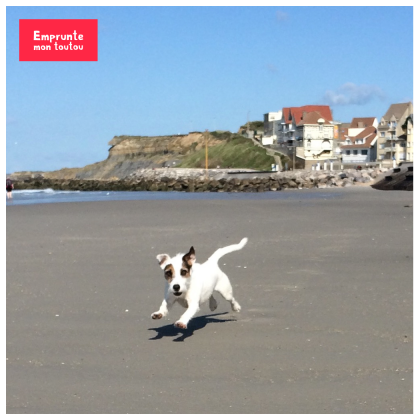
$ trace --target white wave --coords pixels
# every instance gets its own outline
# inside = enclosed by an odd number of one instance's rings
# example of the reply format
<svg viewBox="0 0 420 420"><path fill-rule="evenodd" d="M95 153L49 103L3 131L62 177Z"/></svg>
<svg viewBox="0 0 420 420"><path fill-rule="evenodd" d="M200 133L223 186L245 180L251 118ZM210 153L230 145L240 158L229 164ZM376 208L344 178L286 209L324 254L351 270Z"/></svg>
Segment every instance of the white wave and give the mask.
<svg viewBox="0 0 420 420"><path fill-rule="evenodd" d="M33 189L17 190L13 190L13 194L31 195L36 194L69 194L80 193L80 191L70 191L58 190L54 190L50 188L46 188L48 189Z"/></svg>

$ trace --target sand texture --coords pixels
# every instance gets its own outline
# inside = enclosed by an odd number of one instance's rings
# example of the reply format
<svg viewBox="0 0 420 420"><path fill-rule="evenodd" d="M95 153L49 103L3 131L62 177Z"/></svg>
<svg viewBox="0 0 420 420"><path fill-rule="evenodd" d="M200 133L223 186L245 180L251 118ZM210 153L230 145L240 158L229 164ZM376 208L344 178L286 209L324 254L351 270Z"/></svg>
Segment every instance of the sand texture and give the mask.
<svg viewBox="0 0 420 420"><path fill-rule="evenodd" d="M413 413L413 192L383 191L356 187L332 192L299 190L286 200L180 200L65 203L7 207L7 382L6 413ZM231 279L235 297L243 308L240 314L233 313L228 303L217 295L219 305L214 313L204 306L185 331L172 327L184 309L178 306L163 320L151 320L150 313L157 311L162 300L165 280L156 260L156 254L186 252L193 246L201 263L219 247L239 242L245 235L250 240L243 250L224 256L219 265Z"/></svg>

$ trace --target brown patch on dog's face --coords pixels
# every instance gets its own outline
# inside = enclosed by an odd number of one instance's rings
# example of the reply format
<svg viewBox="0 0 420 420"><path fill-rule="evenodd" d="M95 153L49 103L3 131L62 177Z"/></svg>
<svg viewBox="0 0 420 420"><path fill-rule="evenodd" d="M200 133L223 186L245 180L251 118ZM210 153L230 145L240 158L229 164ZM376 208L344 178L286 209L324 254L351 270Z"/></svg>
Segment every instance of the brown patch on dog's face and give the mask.
<svg viewBox="0 0 420 420"><path fill-rule="evenodd" d="M193 247L191 247L189 252L183 256L182 260L183 260L184 265L189 268L191 268L193 264L196 260L195 251Z"/></svg>
<svg viewBox="0 0 420 420"><path fill-rule="evenodd" d="M166 280L170 283L175 276L175 270L172 264L169 264L165 266L164 271L164 275Z"/></svg>

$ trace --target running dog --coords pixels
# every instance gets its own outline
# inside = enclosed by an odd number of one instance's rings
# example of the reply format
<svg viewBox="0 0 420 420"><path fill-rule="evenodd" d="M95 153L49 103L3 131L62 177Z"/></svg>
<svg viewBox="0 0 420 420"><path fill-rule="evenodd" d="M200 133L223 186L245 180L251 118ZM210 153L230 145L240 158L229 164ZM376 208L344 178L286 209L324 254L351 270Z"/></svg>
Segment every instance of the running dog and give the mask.
<svg viewBox="0 0 420 420"><path fill-rule="evenodd" d="M167 254L160 254L156 257L167 281L165 292L165 297L158 311L151 314L152 319L160 319L167 315L169 309L177 302L182 306L187 309L181 317L174 325L178 328L186 329L189 321L198 311L203 303L209 301L210 310L213 311L217 308L217 302L213 296L214 291L219 292L231 305L233 311L239 312L241 308L239 304L234 298L232 292L232 288L228 276L222 272L218 265L218 260L223 256L234 251L238 251L244 247L248 240L247 238L243 238L240 243L221 248L214 252L208 260L202 264L196 262L195 250L192 246L188 253L184 255L181 253L172 258Z"/></svg>

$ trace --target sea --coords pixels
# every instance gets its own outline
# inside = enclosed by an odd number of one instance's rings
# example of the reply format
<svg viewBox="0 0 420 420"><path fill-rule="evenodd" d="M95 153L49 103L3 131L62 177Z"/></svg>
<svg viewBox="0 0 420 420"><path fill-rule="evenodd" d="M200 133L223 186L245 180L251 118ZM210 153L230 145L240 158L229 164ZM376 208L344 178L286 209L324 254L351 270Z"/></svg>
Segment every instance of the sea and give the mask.
<svg viewBox="0 0 420 420"><path fill-rule="evenodd" d="M302 198L308 199L315 198L333 198L341 195L340 189L322 190L294 190L253 193L239 192L241 193L217 192L197 192L193 193L183 192L160 192L138 191L68 191L54 190L49 189L37 189L13 190L12 199L6 199L6 206L58 203L83 202L122 201L130 200L211 200L215 199L222 200L236 200L251 199L278 200Z"/></svg>

